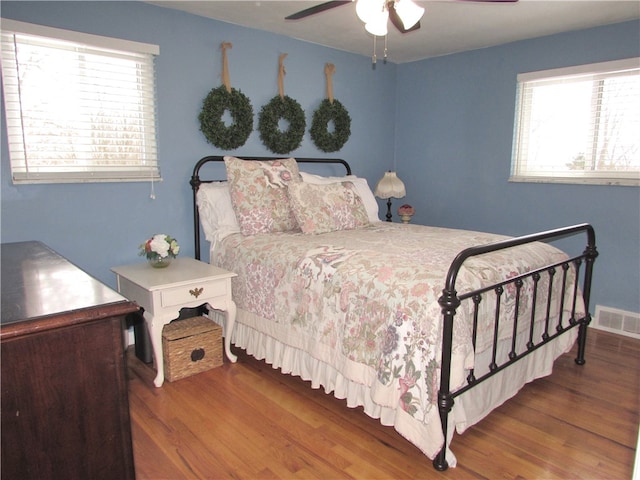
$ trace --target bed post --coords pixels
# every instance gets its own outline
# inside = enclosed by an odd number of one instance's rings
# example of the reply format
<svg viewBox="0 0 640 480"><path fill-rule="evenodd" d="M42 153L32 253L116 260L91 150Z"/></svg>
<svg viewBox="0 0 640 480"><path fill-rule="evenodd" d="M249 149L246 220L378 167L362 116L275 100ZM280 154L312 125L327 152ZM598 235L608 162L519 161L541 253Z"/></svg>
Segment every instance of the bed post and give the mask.
<svg viewBox="0 0 640 480"><path fill-rule="evenodd" d="M446 459L448 424L448 416L454 402L450 390L450 374L453 334L453 323L456 310L461 304L456 291L453 287L455 280L454 276L453 283L447 282L447 288L443 289L443 292L438 302L442 308L443 318L443 328L442 349L441 372L440 387L438 393L438 406L444 439L443 447L433 461L434 468L439 471L444 471L448 469L448 463Z"/></svg>
<svg viewBox="0 0 640 480"><path fill-rule="evenodd" d="M198 176L195 172L190 181L190 184L192 188L193 200L194 229L194 257L197 261L201 259L200 250L200 225L199 212L197 204L197 196L196 198L197 191L200 185L200 181Z"/></svg>
<svg viewBox="0 0 640 480"><path fill-rule="evenodd" d="M587 328L591 321L590 304L590 298L592 277L594 261L598 255L595 240L595 233L592 225L585 225L588 239L588 243L583 253L585 260L585 274L583 284L583 298L586 315L579 327L578 340L578 352L575 361L577 365L585 365L585 355Z"/></svg>
<svg viewBox="0 0 640 480"><path fill-rule="evenodd" d="M220 157L216 157L208 156L200 159L194 167L192 175L189 183L192 189L193 203L194 229L194 258L201 261L200 242L200 223L199 212L197 204L197 192L202 182L199 177L199 170L204 164L217 158L223 159Z"/></svg>

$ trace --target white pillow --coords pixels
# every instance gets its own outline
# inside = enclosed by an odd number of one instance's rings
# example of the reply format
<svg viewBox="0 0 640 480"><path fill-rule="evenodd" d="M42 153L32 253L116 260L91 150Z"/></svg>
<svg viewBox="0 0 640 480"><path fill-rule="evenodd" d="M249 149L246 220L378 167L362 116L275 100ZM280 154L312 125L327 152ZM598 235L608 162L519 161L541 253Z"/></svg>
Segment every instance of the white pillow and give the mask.
<svg viewBox="0 0 640 480"><path fill-rule="evenodd" d="M217 182L203 183L200 185L196 195L196 200L200 217L200 221L206 238L212 245L230 235L236 233L240 233L240 227L237 221L232 204L228 182Z"/></svg>
<svg viewBox="0 0 640 480"><path fill-rule="evenodd" d="M338 183L346 181L352 182L355 186L358 194L363 202L370 222L379 222L380 220L378 215L379 209L378 204L373 193L368 185L367 180L353 175L349 175L342 177L325 177L304 172L301 171L300 174L304 182L312 184L325 184Z"/></svg>

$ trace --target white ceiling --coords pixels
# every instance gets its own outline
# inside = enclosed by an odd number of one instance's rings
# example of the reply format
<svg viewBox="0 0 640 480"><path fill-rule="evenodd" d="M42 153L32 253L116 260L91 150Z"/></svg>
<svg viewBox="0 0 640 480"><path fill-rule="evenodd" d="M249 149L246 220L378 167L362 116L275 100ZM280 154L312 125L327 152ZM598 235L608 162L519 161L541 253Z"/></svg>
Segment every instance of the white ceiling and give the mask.
<svg viewBox="0 0 640 480"><path fill-rule="evenodd" d="M487 47L524 39L640 18L640 0L520 0L516 3L485 2L458 0L428 0L419 2L426 10L419 30L402 35L390 24L388 39L389 62L402 63L463 51ZM355 4L346 4L301 20L287 21L283 17L324 2L314 1L237 0L233 1L160 1L146 2L255 29L263 30L354 53L371 56L373 49L373 37L367 33L355 13ZM383 39L378 39L378 59L382 59Z"/></svg>

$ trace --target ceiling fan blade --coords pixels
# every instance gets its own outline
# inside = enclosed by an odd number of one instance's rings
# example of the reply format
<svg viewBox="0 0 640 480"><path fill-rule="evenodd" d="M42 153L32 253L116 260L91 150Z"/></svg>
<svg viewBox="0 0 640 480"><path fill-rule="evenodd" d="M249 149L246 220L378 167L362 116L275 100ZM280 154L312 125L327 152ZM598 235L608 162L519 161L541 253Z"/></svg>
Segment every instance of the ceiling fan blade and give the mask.
<svg viewBox="0 0 640 480"><path fill-rule="evenodd" d="M389 2L388 5L389 19L394 26L402 33L407 33L416 30L420 28L420 23L419 21L409 29L406 29L392 2Z"/></svg>
<svg viewBox="0 0 640 480"><path fill-rule="evenodd" d="M350 0L339 0L337 1L329 1L303 10L289 16L285 17L285 20L296 20L304 18L327 10L353 2Z"/></svg>

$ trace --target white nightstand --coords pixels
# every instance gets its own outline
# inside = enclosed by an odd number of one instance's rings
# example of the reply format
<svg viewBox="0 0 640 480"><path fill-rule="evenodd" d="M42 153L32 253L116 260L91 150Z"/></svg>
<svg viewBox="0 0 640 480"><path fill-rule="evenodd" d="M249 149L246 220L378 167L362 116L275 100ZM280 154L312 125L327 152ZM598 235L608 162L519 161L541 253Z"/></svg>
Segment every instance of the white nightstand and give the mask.
<svg viewBox="0 0 640 480"><path fill-rule="evenodd" d="M163 327L178 317L181 308L192 308L207 304L213 309L225 312L224 340L225 352L231 362L235 362L238 358L230 352L230 342L236 315L236 306L232 298L231 280L236 274L191 258L176 258L169 267L159 269L153 268L146 263L141 263L111 268L117 278L117 289L120 294L135 302L144 309L144 317L149 332L157 374L154 383L156 387L160 387L164 381L162 338Z"/></svg>

